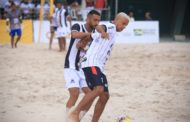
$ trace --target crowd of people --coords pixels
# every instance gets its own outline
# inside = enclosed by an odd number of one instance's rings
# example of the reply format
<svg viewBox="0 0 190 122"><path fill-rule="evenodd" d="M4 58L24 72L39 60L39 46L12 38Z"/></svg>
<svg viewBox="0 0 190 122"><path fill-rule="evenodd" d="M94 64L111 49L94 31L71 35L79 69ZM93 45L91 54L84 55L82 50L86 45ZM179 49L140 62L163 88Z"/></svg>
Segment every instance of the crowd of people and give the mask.
<svg viewBox="0 0 190 122"><path fill-rule="evenodd" d="M66 1L63 0L65 9L69 12L67 13L72 16L72 20L77 20L81 21L86 19L87 15L87 14L90 10L95 9L100 13L104 12L103 14L107 13L106 14L105 17L102 17L108 20L109 20L108 15L110 11L108 6L110 6L107 0L70 0ZM39 19L41 4L40 5L40 0L14 0L15 3L17 7L18 8L19 8L22 14L22 18L25 19ZM0 3L0 19L5 19L6 17L7 12L11 10L10 9L11 1L14 1L12 0L2 0ZM49 0L45 0L45 2L43 6L43 19L49 19L49 15L50 5ZM144 20L152 20L151 14L152 13L148 11L144 13ZM133 11L129 11L128 14L129 15L131 19L130 21L135 21L135 16ZM57 0L53 0L55 1ZM54 6L55 8L55 5Z"/></svg>
<svg viewBox="0 0 190 122"><path fill-rule="evenodd" d="M85 20L88 12L93 9L95 9L99 11L100 13L105 10L107 10L107 0L87 0L77 1L68 2L63 0L65 9L67 9L70 15L72 16L73 20ZM5 19L6 17L7 12L9 12L11 3L13 1L20 10L22 14L23 19L39 19L41 4L40 5L40 0L2 0L0 3L0 19ZM45 0L45 2L43 6L43 17L44 19L48 19L49 15L50 5L49 0Z"/></svg>

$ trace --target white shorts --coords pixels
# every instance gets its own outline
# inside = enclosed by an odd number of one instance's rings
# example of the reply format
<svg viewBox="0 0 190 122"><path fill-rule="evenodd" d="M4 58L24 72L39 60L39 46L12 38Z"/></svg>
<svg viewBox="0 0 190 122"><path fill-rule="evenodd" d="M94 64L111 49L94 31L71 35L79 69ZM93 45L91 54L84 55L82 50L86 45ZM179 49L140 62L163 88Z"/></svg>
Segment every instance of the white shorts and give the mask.
<svg viewBox="0 0 190 122"><path fill-rule="evenodd" d="M84 74L82 70L80 71L78 71L74 69L69 68L65 68L64 71L64 76L66 83L66 87L67 89L75 87L79 88L88 87L86 82Z"/></svg>
<svg viewBox="0 0 190 122"><path fill-rule="evenodd" d="M64 27L58 27L56 33L56 37L58 38L62 37L66 37L69 33L69 32L68 28Z"/></svg>

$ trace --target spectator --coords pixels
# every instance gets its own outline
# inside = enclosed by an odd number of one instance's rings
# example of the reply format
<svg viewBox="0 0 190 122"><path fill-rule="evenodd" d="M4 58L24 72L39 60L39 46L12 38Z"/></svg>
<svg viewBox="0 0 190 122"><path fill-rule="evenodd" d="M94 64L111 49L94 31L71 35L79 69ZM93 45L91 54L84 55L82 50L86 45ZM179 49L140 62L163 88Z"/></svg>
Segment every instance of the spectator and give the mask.
<svg viewBox="0 0 190 122"><path fill-rule="evenodd" d="M131 10L129 13L130 21L133 22L135 21L134 14Z"/></svg>
<svg viewBox="0 0 190 122"><path fill-rule="evenodd" d="M32 17L29 17L33 19L34 17L34 12L35 6L33 2L32 1L34 0L28 0L28 5L30 13L30 16Z"/></svg>
<svg viewBox="0 0 190 122"><path fill-rule="evenodd" d="M71 9L70 7L71 11L70 9L70 15L71 15L73 20L81 20L81 15L80 4L79 6L78 2L74 1L76 2L73 2L71 5Z"/></svg>
<svg viewBox="0 0 190 122"><path fill-rule="evenodd" d="M94 0L86 0L86 7L90 8L88 7L93 8L94 8Z"/></svg>
<svg viewBox="0 0 190 122"><path fill-rule="evenodd" d="M95 8L97 9L101 9L99 10L106 8L107 4L107 0L95 0Z"/></svg>
<svg viewBox="0 0 190 122"><path fill-rule="evenodd" d="M5 13L9 12L11 9L11 2L13 2L13 0L8 0L5 4L5 10L4 8Z"/></svg>
<svg viewBox="0 0 190 122"><path fill-rule="evenodd" d="M0 19L4 19L4 5L3 2L5 1L0 1Z"/></svg>
<svg viewBox="0 0 190 122"><path fill-rule="evenodd" d="M81 10L83 10L82 13L83 20L86 20L88 12L94 9L94 0L82 0L82 4L81 7L82 5Z"/></svg>
<svg viewBox="0 0 190 122"><path fill-rule="evenodd" d="M149 21L152 20L153 20L151 16L151 13L150 12L146 12L145 15L145 20Z"/></svg>
<svg viewBox="0 0 190 122"><path fill-rule="evenodd" d="M45 2L44 6L43 7L43 17L44 19L48 19L49 17L49 11L50 7L48 3L49 2ZM39 3L36 8L36 11L39 19L40 13L41 4Z"/></svg>
<svg viewBox="0 0 190 122"><path fill-rule="evenodd" d="M31 19L31 16L32 12L30 11L30 7L28 1L29 0L24 0L24 2L22 2L20 6L23 18L24 19Z"/></svg>
<svg viewBox="0 0 190 122"><path fill-rule="evenodd" d="M44 8L44 13L43 16L44 14L44 19L47 19L49 16L49 11L50 7L48 2L45 2L44 6L43 10Z"/></svg>

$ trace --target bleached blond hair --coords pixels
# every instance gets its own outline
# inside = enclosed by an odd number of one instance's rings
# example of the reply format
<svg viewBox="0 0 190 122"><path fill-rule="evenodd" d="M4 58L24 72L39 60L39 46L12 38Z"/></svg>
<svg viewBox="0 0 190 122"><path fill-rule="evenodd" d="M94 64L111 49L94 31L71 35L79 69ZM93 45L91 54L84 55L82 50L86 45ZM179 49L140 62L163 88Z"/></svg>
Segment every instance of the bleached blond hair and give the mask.
<svg viewBox="0 0 190 122"><path fill-rule="evenodd" d="M130 20L130 18L126 13L122 12L121 12L116 15L116 19L118 17L122 17L127 19Z"/></svg>

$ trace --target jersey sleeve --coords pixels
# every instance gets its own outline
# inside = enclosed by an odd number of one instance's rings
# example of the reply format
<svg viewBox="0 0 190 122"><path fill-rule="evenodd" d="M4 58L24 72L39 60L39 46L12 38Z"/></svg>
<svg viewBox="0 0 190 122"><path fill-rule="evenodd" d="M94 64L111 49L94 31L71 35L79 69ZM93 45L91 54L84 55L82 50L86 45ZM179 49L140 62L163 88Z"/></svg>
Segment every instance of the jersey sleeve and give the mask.
<svg viewBox="0 0 190 122"><path fill-rule="evenodd" d="M109 34L114 33L116 32L116 30L115 25L111 24L107 25L105 25L107 33L111 33Z"/></svg>
<svg viewBox="0 0 190 122"><path fill-rule="evenodd" d="M71 28L72 33L74 31L75 31L79 32L80 30L80 25L78 23L74 24Z"/></svg>
<svg viewBox="0 0 190 122"><path fill-rule="evenodd" d="M69 14L67 9L65 9L65 16L66 18Z"/></svg>

